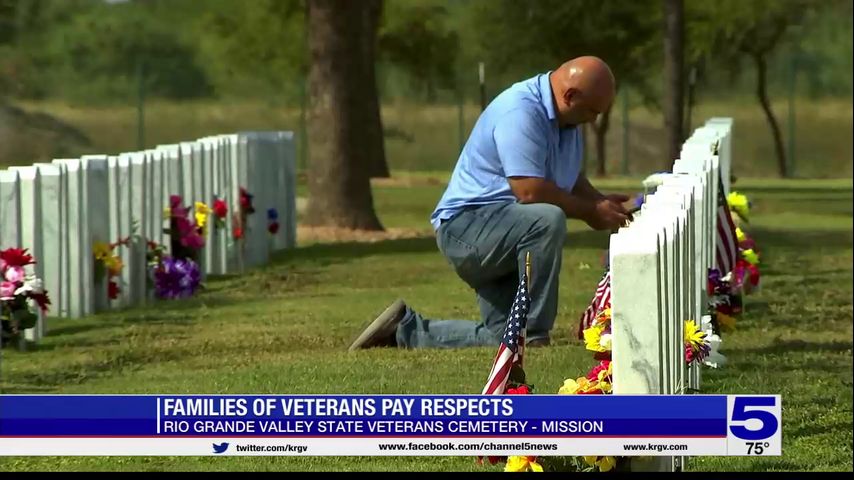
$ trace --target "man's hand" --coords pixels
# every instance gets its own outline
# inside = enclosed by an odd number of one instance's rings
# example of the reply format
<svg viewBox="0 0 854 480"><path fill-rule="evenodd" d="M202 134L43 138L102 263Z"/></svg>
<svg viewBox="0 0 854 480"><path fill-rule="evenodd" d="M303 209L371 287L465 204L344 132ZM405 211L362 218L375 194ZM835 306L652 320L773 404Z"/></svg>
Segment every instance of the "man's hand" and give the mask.
<svg viewBox="0 0 854 480"><path fill-rule="evenodd" d="M615 230L623 226L630 220L631 216L622 205L620 202L613 200L607 197L596 201L594 209L589 219L586 219L587 224L592 228L596 230ZM623 198L626 196L618 195L612 195L609 197L619 197Z"/></svg>
<svg viewBox="0 0 854 480"><path fill-rule="evenodd" d="M607 194L603 196L610 201L621 204L627 202L632 198L630 196L622 194Z"/></svg>

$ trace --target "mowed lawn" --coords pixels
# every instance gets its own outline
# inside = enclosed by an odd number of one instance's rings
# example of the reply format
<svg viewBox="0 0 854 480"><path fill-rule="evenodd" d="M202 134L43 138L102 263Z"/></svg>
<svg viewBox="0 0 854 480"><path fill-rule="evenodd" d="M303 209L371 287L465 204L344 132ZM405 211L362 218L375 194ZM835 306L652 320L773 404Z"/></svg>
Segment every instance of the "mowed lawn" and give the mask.
<svg viewBox="0 0 854 480"><path fill-rule="evenodd" d="M368 322L398 296L430 318L477 318L474 294L456 277L437 250L426 219L444 187L419 176L406 185L375 187L377 209L386 226L424 233L413 238L365 243L311 244L280 254L270 266L241 276L209 279L205 291L196 298L74 320L54 320L43 344L30 353L5 349L0 367L3 393L253 394L398 393L480 393L491 363L495 348L407 351L382 348L348 354L346 347ZM762 289L750 298L736 331L725 336L722 351L730 360L723 370L704 370L703 393L729 394L746 393L783 395L783 455L779 457L702 457L689 459L689 470L763 471L852 470L852 181L754 181L742 178L734 188L748 194L754 203L751 231L762 251ZM500 468L478 466L472 457L256 457L0 457L0 470L30 471L223 470L318 470L474 471ZM608 238L572 220L564 255L558 324L552 347L529 351L526 364L529 378L539 393L555 393L565 378L584 374L594 362L573 335L579 318L601 274L601 260ZM594 183L629 193L637 192L640 182L636 179Z"/></svg>

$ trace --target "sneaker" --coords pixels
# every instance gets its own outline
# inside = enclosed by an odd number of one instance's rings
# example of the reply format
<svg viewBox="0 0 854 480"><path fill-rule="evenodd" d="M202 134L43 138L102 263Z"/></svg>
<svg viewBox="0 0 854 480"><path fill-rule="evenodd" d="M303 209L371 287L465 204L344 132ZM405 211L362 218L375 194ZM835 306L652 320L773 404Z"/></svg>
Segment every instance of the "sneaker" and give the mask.
<svg viewBox="0 0 854 480"><path fill-rule="evenodd" d="M545 347L550 345L550 341L549 337L540 337L526 340L525 345L527 347Z"/></svg>
<svg viewBox="0 0 854 480"><path fill-rule="evenodd" d="M406 306L402 299L398 299L393 303L372 322L356 339L349 348L350 351L381 346L397 346L395 335L398 324L402 321L406 311Z"/></svg>

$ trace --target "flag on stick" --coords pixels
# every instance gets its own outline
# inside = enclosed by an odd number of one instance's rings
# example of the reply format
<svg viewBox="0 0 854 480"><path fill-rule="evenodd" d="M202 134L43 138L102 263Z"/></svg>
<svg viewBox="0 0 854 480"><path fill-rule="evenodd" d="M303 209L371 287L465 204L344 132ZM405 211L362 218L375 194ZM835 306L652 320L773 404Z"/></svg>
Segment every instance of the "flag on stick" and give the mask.
<svg viewBox="0 0 854 480"><path fill-rule="evenodd" d="M505 328L504 332L487 381L482 393L488 395L505 393L508 381L513 376L521 375L521 381L524 382L524 371L522 370L528 310L530 306L530 299L528 291L528 281L530 274L530 252L526 257L526 270L521 279Z"/></svg>
<svg viewBox="0 0 854 480"><path fill-rule="evenodd" d="M578 339L583 339L583 330L591 326L598 313L609 307L611 298L610 285L610 271L607 270L598 284L593 299L581 316L579 323L578 334Z"/></svg>
<svg viewBox="0 0 854 480"><path fill-rule="evenodd" d="M738 254L736 229L734 225L724 190L722 180L719 178L717 205L716 259L716 268L720 271L722 275L726 275L733 270L736 263Z"/></svg>

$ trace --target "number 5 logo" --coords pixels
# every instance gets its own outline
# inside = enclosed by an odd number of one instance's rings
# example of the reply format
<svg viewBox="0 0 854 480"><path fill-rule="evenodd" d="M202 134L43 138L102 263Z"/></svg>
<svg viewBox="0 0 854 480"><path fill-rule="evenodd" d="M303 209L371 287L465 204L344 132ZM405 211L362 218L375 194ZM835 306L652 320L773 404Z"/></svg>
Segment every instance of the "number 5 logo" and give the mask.
<svg viewBox="0 0 854 480"><path fill-rule="evenodd" d="M776 397L736 397L734 400L733 409L730 420L730 432L737 437L744 440L761 440L769 438L777 432L779 425L778 420L774 414L766 408L750 408L753 407L769 407L774 408L776 405ZM760 428L756 429L749 429L741 424L749 420L758 420L761 424ZM736 422L740 423L737 425L731 425Z"/></svg>

